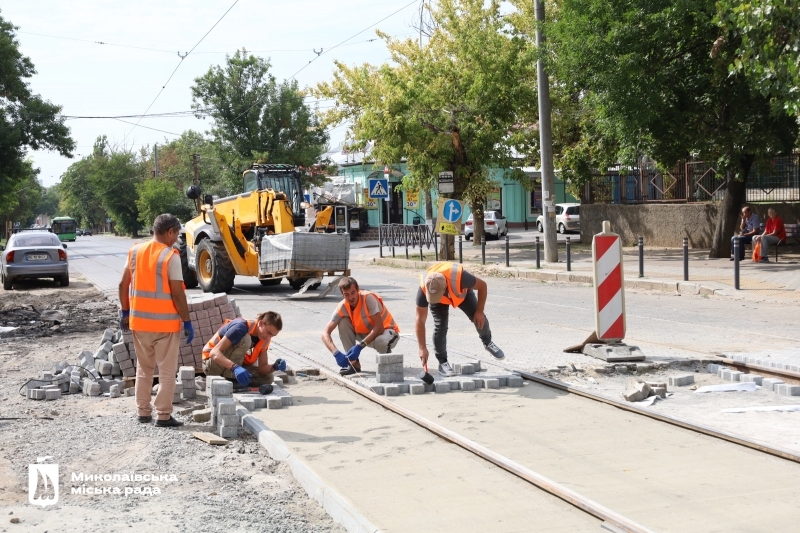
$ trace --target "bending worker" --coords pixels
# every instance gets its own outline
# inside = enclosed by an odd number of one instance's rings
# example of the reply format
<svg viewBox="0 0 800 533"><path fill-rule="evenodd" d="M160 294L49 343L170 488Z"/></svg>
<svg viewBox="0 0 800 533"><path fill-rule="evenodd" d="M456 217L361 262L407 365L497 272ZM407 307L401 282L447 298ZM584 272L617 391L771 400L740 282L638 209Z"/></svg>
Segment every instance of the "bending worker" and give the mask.
<svg viewBox="0 0 800 533"><path fill-rule="evenodd" d="M363 348L369 346L379 353L389 353L399 340L399 328L379 295L369 291L360 290L357 282L353 277L345 276L339 282L338 286L344 298L337 307L322 335L322 341L334 356L338 365L342 368L340 375L350 375L362 370L358 359ZM346 353L339 352L330 335L337 326L342 345Z"/></svg>
<svg viewBox="0 0 800 533"><path fill-rule="evenodd" d="M285 371L287 367L286 362L278 357L272 365L268 360L268 349L272 338L282 330L282 317L277 313L268 311L258 315L254 321L238 318L226 322L205 345L202 352L203 368L206 375L221 376L237 382L242 386L257 386L274 383L274 371Z"/></svg>
<svg viewBox="0 0 800 533"><path fill-rule="evenodd" d="M148 423L152 421L151 391L153 384L155 366L159 368L159 389L154 402L157 415L156 427L175 427L184 425L171 416L182 329L187 345L192 341L194 334L185 294L179 254L173 248L181 228L180 219L170 214L161 214L155 218L153 226L154 235L152 241L136 245L130 249L119 286L119 298L121 307L119 325L123 333L132 330L137 362L135 394L139 422Z"/></svg>
<svg viewBox="0 0 800 533"><path fill-rule="evenodd" d="M426 322L429 305L433 316L434 326L433 340L436 358L439 362L438 372L445 377L456 374L448 362L446 346L450 306L461 309L474 324L485 349L497 359L504 359L504 353L492 340L489 324L484 314L484 308L488 292L486 283L479 278L465 271L460 264L448 262L439 262L428 268L420 283L416 298L416 333L422 365L426 372L429 354L426 342ZM478 292L477 299L472 289Z"/></svg>

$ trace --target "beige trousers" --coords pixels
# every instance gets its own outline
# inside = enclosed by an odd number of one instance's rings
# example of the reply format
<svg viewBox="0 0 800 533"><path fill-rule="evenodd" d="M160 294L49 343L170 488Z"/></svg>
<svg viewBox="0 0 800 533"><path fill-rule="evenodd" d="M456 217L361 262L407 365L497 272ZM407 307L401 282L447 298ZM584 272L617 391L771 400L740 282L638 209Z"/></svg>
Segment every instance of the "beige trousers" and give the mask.
<svg viewBox="0 0 800 533"><path fill-rule="evenodd" d="M345 354L359 341L367 337L367 334L357 334L351 321L348 317L343 317L338 324L338 331ZM368 346L375 349L379 353L389 353L399 340L399 335L394 329L386 329L382 334L374 339Z"/></svg>
<svg viewBox="0 0 800 533"><path fill-rule="evenodd" d="M173 409L172 405L179 359L179 349L182 336L181 332L166 333L162 332L140 332L134 331L133 336L137 360L137 368L135 388L135 397L139 416L152 416L151 394L154 376L154 369L158 365L159 373L159 389L154 401L158 420L169 420Z"/></svg>
<svg viewBox="0 0 800 533"><path fill-rule="evenodd" d="M250 335L246 334L237 344L230 347L222 353L234 363L246 369L251 375L251 380L249 386L256 387L265 384L272 384L274 380L274 374L270 373L265 376L259 375L257 365L243 365L244 359L247 352L251 347L252 343ZM233 381L237 381L232 371L222 366L209 358L203 361L203 369L206 376L221 376Z"/></svg>

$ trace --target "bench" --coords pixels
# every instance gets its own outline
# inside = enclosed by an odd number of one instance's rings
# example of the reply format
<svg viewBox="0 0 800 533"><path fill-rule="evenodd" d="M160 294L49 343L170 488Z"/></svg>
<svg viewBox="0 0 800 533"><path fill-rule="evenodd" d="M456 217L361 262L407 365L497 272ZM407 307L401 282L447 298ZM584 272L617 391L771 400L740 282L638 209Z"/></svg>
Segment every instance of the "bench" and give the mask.
<svg viewBox="0 0 800 533"><path fill-rule="evenodd" d="M792 239L796 244L800 245L800 224L784 224L786 234L786 238L781 240L775 245L773 245L775 249L775 262L778 263L778 255L780 247L789 245L789 240ZM765 228L765 223L760 224L762 234Z"/></svg>

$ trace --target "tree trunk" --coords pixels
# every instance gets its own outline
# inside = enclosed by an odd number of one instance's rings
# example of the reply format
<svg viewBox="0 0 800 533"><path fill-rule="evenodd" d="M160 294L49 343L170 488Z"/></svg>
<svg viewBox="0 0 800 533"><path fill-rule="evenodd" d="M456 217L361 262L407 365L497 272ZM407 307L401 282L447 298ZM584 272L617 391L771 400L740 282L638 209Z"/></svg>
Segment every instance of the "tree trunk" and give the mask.
<svg viewBox="0 0 800 533"><path fill-rule="evenodd" d="M738 226L739 212L746 199L746 186L749 173L753 160L753 156L743 156L741 162L744 179L740 181L733 178L729 170L726 174L726 186L722 202L718 212L715 231L709 256L711 258L726 258L730 256L730 240Z"/></svg>
<svg viewBox="0 0 800 533"><path fill-rule="evenodd" d="M439 247L439 261L452 261L456 259L455 250L455 237L452 235L444 234L440 234Z"/></svg>
<svg viewBox="0 0 800 533"><path fill-rule="evenodd" d="M473 217L473 229L474 233L472 247L479 247L481 244L481 238L485 237L484 218L484 214L483 205L473 202L470 205Z"/></svg>
<svg viewBox="0 0 800 533"><path fill-rule="evenodd" d="M431 192L430 190L425 190L425 221L433 231L434 228L433 221L433 202Z"/></svg>

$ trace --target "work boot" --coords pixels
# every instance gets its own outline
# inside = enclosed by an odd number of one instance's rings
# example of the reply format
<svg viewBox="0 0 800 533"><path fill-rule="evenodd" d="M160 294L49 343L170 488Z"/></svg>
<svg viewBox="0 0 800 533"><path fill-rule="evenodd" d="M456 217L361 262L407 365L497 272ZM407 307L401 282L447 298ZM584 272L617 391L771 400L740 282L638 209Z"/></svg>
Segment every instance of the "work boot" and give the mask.
<svg viewBox="0 0 800 533"><path fill-rule="evenodd" d="M138 422L143 423L148 423L152 422L152 416L138 416Z"/></svg>
<svg viewBox="0 0 800 533"><path fill-rule="evenodd" d="M505 357L504 352L492 341L488 342L490 343L484 345L484 348L494 357L499 360L504 359Z"/></svg>
<svg viewBox="0 0 800 533"><path fill-rule="evenodd" d="M174 417L170 416L170 418L166 420L157 420L155 424L156 427L179 427L184 425L183 422L176 420Z"/></svg>
<svg viewBox="0 0 800 533"><path fill-rule="evenodd" d="M450 377L456 375L455 371L452 368L448 361L443 363L439 364L438 369L439 374L445 377Z"/></svg>

